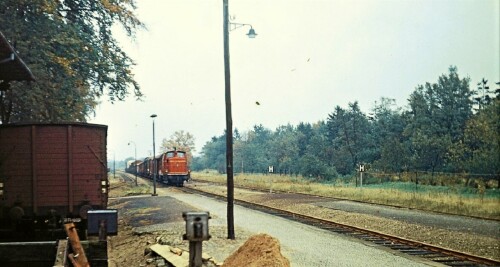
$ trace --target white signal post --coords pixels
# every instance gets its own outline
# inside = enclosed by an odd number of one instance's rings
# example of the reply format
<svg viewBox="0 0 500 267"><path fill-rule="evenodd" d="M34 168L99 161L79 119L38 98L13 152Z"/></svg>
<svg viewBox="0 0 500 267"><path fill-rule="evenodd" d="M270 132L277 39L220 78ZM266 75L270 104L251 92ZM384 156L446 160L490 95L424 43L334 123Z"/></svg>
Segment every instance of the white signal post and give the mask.
<svg viewBox="0 0 500 267"><path fill-rule="evenodd" d="M365 166L362 164L359 165L360 179L360 187L362 187L363 183L363 174L365 171Z"/></svg>

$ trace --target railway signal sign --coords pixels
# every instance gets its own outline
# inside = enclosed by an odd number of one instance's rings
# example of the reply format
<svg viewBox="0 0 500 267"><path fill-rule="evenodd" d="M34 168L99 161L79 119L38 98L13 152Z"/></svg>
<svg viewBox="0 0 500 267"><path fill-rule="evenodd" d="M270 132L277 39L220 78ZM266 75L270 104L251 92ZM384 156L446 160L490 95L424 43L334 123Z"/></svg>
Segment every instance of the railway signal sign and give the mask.
<svg viewBox="0 0 500 267"><path fill-rule="evenodd" d="M365 165L361 164L359 166L359 172L365 172Z"/></svg>
<svg viewBox="0 0 500 267"><path fill-rule="evenodd" d="M360 180L360 187L362 187L363 183L363 172L365 172L365 166L364 164L360 164L359 166Z"/></svg>
<svg viewBox="0 0 500 267"><path fill-rule="evenodd" d="M268 173L274 173L274 165L273 167L272 165L268 167Z"/></svg>

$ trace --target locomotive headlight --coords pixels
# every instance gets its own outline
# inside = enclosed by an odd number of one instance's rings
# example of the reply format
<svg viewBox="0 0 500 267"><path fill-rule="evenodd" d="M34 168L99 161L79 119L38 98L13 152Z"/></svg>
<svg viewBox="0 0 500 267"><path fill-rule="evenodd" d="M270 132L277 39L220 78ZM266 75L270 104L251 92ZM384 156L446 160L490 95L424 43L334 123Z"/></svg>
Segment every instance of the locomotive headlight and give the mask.
<svg viewBox="0 0 500 267"><path fill-rule="evenodd" d="M3 196L4 189L4 185L3 182L0 182L0 196Z"/></svg>

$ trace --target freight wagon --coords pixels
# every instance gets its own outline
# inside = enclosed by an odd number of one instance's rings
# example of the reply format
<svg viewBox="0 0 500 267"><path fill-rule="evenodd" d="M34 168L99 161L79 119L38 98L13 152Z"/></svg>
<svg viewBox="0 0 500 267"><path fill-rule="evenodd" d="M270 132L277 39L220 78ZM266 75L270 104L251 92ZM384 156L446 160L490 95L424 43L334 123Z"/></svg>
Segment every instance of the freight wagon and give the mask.
<svg viewBox="0 0 500 267"><path fill-rule="evenodd" d="M107 126L103 125L80 123L71 123L67 124L20 124L0 125L0 238L7 238L14 233L23 233L26 238L40 240L48 233L54 233L62 229L62 224L71 221L75 222L82 229L86 228L87 211L94 209L106 209L108 197L107 160L106 150ZM55 235L51 234L49 240L53 240Z"/></svg>

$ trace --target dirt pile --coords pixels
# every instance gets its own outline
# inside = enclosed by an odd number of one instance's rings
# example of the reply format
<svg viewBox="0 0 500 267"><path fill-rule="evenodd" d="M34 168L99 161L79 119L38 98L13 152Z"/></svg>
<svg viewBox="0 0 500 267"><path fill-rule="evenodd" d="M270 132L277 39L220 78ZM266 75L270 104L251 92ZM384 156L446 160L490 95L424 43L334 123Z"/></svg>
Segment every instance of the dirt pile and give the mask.
<svg viewBox="0 0 500 267"><path fill-rule="evenodd" d="M280 251L280 245L278 240L266 234L259 234L250 237L242 246L224 261L223 267L239 267L243 266L254 267L289 267L290 263L288 259L283 256Z"/></svg>

